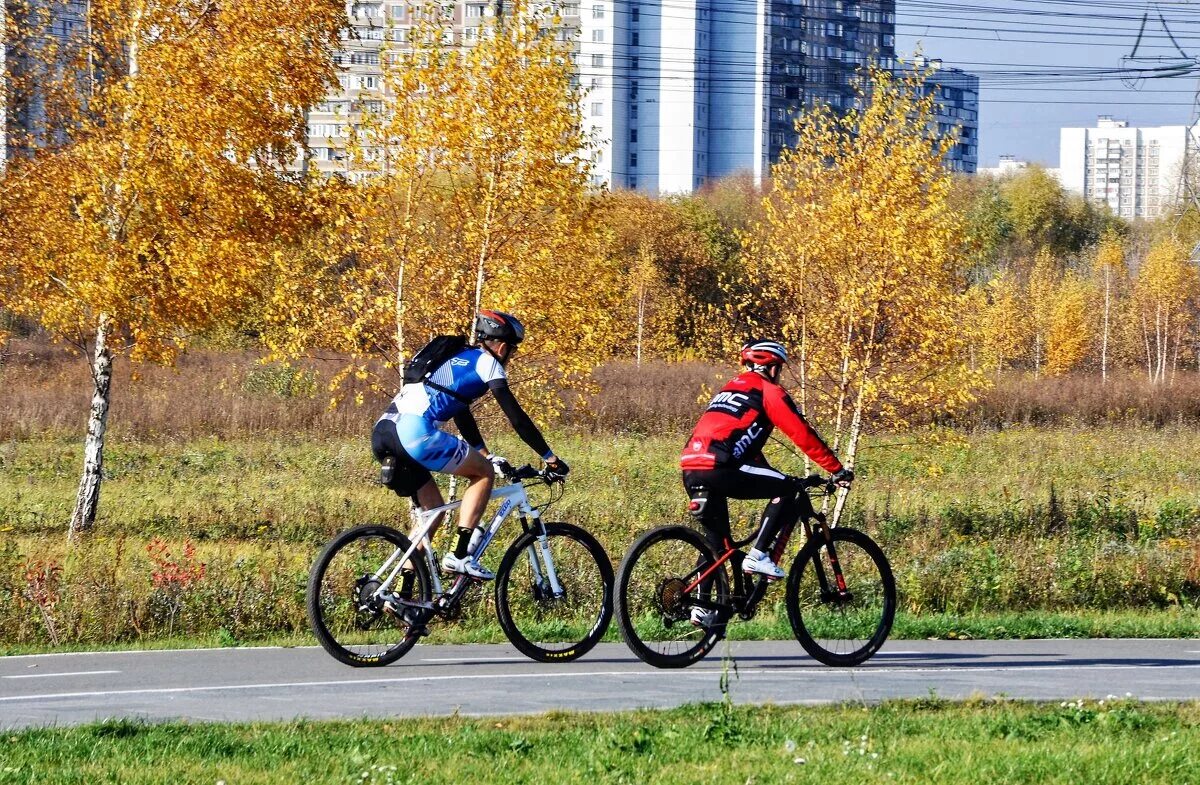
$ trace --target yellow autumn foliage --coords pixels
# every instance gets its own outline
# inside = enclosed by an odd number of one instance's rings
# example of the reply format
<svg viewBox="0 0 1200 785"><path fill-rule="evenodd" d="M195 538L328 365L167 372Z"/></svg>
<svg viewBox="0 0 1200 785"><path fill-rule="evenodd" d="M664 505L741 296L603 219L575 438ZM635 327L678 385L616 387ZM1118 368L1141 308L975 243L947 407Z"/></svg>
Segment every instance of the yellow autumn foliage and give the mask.
<svg viewBox="0 0 1200 785"><path fill-rule="evenodd" d="M15 158L0 177L0 267L4 272L5 307L92 354L94 389L84 470L72 531L91 526L98 501L113 356L126 351L136 359L170 360L192 333L241 314L256 295L278 241L304 223L299 184L285 170L305 129L300 108L319 99L335 79L332 56L344 18L344 5L326 0L294 0L283 14L276 4L244 0L212 3L183 0L92 0L87 5L88 27L49 47L49 29L24 29L22 87L42 108L37 153ZM51 17L34 14L20 18L23 25L47 25Z"/></svg>
<svg viewBox="0 0 1200 785"><path fill-rule="evenodd" d="M737 315L750 331L778 336L791 346L794 396L851 465L862 433L906 426L913 416L958 409L970 400L982 377L967 361L971 325L961 317L967 299L961 274L961 218L946 204L951 182L941 160L954 139L933 139L934 107L918 74L902 79L875 68L860 93L861 106L839 117L826 107L816 107L797 122L799 141L772 170L774 188L763 201L764 216L746 235L745 276L756 285L737 303Z"/></svg>
<svg viewBox="0 0 1200 785"><path fill-rule="evenodd" d="M1092 305L1092 292L1087 282L1077 274L1072 273L1065 275L1055 288L1049 308L1049 316L1046 331L1046 350L1045 373L1049 376L1060 375L1076 368L1084 359L1094 342L1091 313Z"/></svg>
<svg viewBox="0 0 1200 785"><path fill-rule="evenodd" d="M380 111L362 114L352 143L354 183L340 186L345 213L334 235L289 260L271 310L275 349L289 355L320 347L345 352L356 370L381 366L387 370L375 383L394 388L402 362L436 333L466 333L478 306L513 312L527 324L529 341L515 372L557 385L577 379L611 352L612 305L621 297L618 265L601 254L603 235L596 217L596 197L589 192L590 143L581 130L579 100L567 43L542 31L555 28L559 20L520 0L486 22L474 46L448 46L454 18L437 4L423 5L406 50L383 50Z"/></svg>

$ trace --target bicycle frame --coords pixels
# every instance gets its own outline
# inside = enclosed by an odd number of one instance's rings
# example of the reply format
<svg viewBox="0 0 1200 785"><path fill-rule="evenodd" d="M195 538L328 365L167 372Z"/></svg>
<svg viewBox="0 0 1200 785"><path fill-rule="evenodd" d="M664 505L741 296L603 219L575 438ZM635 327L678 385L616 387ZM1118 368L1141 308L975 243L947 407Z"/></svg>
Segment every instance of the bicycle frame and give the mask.
<svg viewBox="0 0 1200 785"><path fill-rule="evenodd" d="M747 619L752 617L769 584L765 578L748 578L736 566L732 571L733 583L731 595L732 603L730 610ZM772 560L779 564L798 524L803 527L806 542L816 536L824 536L829 542L829 525L824 512L819 512L810 504L807 516L802 512L799 519L781 528L771 552ZM718 569L741 553L739 549L751 543L758 536L756 531L743 541L730 541L726 550L698 576L692 579L683 590L683 594L690 594L703 584ZM846 592L846 586L836 554L830 545L830 556L838 592ZM822 571L818 571L818 579L824 591L828 592L827 578ZM697 602L698 607L711 607L708 601ZM713 605L712 609L720 609Z"/></svg>
<svg viewBox="0 0 1200 785"><path fill-rule="evenodd" d="M493 488L488 501L503 499L475 552L476 557L483 555L494 539L505 519L515 510L524 524L530 518L539 529L538 545L545 568L545 574L531 546L528 556L535 581L547 580L555 597L562 597L564 591L556 573L549 547L547 534L541 524L540 511L529 502L525 487L520 481ZM404 564L409 562L419 548L423 550L431 579L434 597L442 595L444 591L435 559L431 536L435 521L443 514L460 508L463 500L457 500L429 510L413 510L416 532L408 549L402 552L398 547L372 577L377 581L387 572L387 578L381 581L373 596L378 597L389 591Z"/></svg>

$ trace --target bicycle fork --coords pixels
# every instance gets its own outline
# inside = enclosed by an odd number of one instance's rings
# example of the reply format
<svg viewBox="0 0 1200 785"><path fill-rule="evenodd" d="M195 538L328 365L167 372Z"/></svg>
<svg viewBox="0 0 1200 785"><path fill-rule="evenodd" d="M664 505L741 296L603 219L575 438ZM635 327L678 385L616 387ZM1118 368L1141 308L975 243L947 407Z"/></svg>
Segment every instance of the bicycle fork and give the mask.
<svg viewBox="0 0 1200 785"><path fill-rule="evenodd" d="M558 578L552 555L549 546L548 536L544 524L540 519L535 517L535 524L538 530L535 541L526 550L533 578L534 600L559 599L565 594L564 590ZM523 516L521 520L523 528L528 532L531 528Z"/></svg>
<svg viewBox="0 0 1200 785"><path fill-rule="evenodd" d="M834 543L830 528L825 525L824 513L818 513L815 518L817 526L811 529L806 521L805 526L808 531L810 540L814 537L821 537L825 543L825 549L828 555L828 567L832 571L834 580L832 587L826 568L819 556L819 549L813 560L813 567L820 587L821 599L826 602L848 602L853 598L848 589Z"/></svg>

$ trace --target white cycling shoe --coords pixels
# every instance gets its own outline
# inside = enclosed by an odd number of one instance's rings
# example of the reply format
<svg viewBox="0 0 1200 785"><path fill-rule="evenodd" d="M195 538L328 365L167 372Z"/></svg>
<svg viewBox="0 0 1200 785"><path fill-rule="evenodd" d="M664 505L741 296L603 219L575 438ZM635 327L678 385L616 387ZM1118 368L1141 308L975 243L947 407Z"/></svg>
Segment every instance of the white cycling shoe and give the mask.
<svg viewBox="0 0 1200 785"><path fill-rule="evenodd" d="M690 621L692 625L699 627L707 628L713 626L717 620L717 614L715 610L711 610L700 607L693 607L690 612Z"/></svg>
<svg viewBox="0 0 1200 785"><path fill-rule="evenodd" d="M442 560L441 565L442 571L453 573L464 574L479 580L488 581L495 579L495 573L485 567L470 554L461 558L455 557L453 553L447 553Z"/></svg>
<svg viewBox="0 0 1200 785"><path fill-rule="evenodd" d="M775 564L768 554L762 552L757 549L751 549L742 562L743 573L763 575L770 580L778 580L784 578L786 574L779 566Z"/></svg>

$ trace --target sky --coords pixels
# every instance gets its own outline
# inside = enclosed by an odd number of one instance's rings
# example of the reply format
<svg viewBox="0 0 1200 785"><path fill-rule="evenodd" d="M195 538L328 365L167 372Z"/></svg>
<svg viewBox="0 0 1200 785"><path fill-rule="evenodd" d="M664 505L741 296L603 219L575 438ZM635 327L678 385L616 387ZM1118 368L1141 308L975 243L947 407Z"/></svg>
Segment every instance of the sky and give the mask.
<svg viewBox="0 0 1200 785"><path fill-rule="evenodd" d="M1135 125L1187 125L1193 121L1195 92L1200 86L1200 1L1165 0L1157 3L1118 0L897 0L897 54L905 57L917 51L980 76L980 167L994 166L1002 153L1053 167L1058 166L1059 128L1094 126L1098 115L1111 115ZM1188 76L1134 80L1132 69L1163 69L1186 63L1196 69ZM1126 58L1132 54L1145 11L1151 12L1134 62ZM1160 11L1175 42L1171 41L1157 15Z"/></svg>

